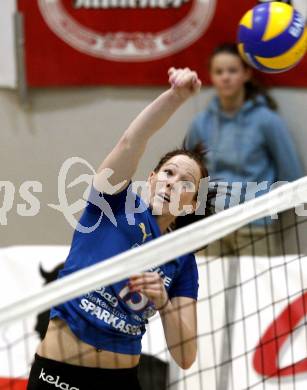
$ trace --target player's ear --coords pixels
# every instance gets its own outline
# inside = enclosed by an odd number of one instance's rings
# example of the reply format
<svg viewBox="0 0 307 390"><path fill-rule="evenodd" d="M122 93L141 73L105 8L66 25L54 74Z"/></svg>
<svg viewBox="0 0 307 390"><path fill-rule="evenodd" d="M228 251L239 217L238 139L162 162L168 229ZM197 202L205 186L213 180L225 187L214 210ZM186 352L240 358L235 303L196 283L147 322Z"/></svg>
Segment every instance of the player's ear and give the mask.
<svg viewBox="0 0 307 390"><path fill-rule="evenodd" d="M149 179L151 179L155 177L157 173L155 171L151 171L149 175Z"/></svg>
<svg viewBox="0 0 307 390"><path fill-rule="evenodd" d="M148 177L147 182L150 183L151 183L155 176L156 176L156 172L152 171L151 171Z"/></svg>

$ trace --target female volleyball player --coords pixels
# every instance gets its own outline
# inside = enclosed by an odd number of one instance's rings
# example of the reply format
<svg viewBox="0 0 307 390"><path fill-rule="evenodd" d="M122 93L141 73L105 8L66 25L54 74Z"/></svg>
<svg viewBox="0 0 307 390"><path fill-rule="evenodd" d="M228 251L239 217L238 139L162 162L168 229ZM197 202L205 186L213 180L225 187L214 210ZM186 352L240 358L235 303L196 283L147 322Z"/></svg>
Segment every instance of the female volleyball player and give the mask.
<svg viewBox="0 0 307 390"><path fill-rule="evenodd" d="M196 303L198 288L198 275L194 255L188 254L163 265L110 286L102 288L53 308L46 336L39 347L30 374L28 390L61 388L73 390L120 389L139 389L137 370L141 349L141 341L148 318L158 311L161 317L169 350L178 365L185 369L191 366L196 356ZM80 221L83 226L93 226L101 218L101 222L93 232L86 234L75 231L70 252L60 276L64 276L156 238L167 232L171 225L176 226L176 221L181 217L181 226L184 216L177 217L171 210L189 208L188 213L195 211L197 192L201 178L209 175L202 165L202 154L180 150L169 153L163 157L148 178L149 206L139 197L134 198L129 183L145 150L148 141L166 122L175 111L191 96L199 91L201 84L196 73L188 69L173 69L169 71L170 88L149 105L130 125L112 151L103 162L95 177L89 201ZM143 211L135 214L133 223L128 223L127 202L133 198L136 202L133 206L144 206ZM116 219L116 224L101 213L102 204L107 201ZM106 185L104 173L107 168L114 172ZM110 184L118 188L113 194L107 194Z"/></svg>
<svg viewBox="0 0 307 390"><path fill-rule="evenodd" d="M209 69L212 83L215 90L215 95L207 107L194 118L185 140L185 148L192 149L198 142L203 142L208 148L207 162L211 180L228 184L227 192L232 195L226 198L227 206L236 204L268 192L272 184L278 181L292 181L304 175L296 151L285 124L276 111L277 105L264 89L259 87L252 78L252 70L240 57L236 44L227 43L216 48L211 56ZM249 253L255 248L258 255L269 255L265 238L266 232L265 223L272 227L273 219L267 218L255 221L252 225L252 233L256 246L251 247L251 228L243 228L235 233L225 237L222 241L224 253L230 253L238 247L244 252ZM276 240L271 240L275 235L270 235L270 255L278 252ZM221 249L219 242L217 248L209 246L213 255ZM216 199L225 200L224 196ZM222 209L225 205L219 205Z"/></svg>

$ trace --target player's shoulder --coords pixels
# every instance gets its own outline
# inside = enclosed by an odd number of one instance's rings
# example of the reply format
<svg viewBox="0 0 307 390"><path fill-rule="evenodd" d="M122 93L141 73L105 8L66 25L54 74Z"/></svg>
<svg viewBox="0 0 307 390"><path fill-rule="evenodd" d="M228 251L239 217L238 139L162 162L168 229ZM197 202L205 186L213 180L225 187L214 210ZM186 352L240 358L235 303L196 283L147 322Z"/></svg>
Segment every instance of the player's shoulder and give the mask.
<svg viewBox="0 0 307 390"><path fill-rule="evenodd" d="M179 257L178 259L180 264L180 268L183 269L190 266L194 267L196 265L196 261L195 254L193 253L189 253Z"/></svg>

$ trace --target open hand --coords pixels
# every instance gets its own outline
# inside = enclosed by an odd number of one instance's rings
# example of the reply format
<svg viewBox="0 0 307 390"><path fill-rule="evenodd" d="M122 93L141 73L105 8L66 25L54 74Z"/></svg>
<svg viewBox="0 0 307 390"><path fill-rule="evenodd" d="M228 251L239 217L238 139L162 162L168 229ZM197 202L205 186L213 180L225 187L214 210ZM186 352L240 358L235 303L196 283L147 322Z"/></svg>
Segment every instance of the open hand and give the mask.
<svg viewBox="0 0 307 390"><path fill-rule="evenodd" d="M129 286L130 292L136 292L144 294L149 300L153 302L157 310L165 306L168 300L168 295L161 277L157 272L145 272L139 275L132 276L129 281Z"/></svg>

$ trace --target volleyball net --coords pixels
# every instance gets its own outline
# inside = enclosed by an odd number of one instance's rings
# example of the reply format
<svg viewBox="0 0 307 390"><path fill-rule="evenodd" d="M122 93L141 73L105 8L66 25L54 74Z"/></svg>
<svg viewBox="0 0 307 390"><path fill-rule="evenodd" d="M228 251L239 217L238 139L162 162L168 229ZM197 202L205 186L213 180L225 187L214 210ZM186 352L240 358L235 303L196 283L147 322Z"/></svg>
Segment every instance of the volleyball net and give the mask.
<svg viewBox="0 0 307 390"><path fill-rule="evenodd" d="M200 291L197 305L198 317L198 331L197 335L198 351L196 362L187 370L181 370L172 361L167 350L159 314L150 319L143 341L143 355L140 368L141 383L144 389L215 389L219 390L258 389L304 389L307 383L307 333L306 324L307 302L307 259L305 255L307 220L305 216L304 203L307 199L307 177L292 183L286 184L263 196L231 208L102 262L45 285L30 294L17 266L11 270L24 286L21 298L11 299L12 291L0 291L3 298L0 308L0 390L25 389L29 371L39 339L45 334L49 308L127 278L132 275L161 265L177 257L200 248L207 248L198 252L198 260ZM250 223L268 216L277 219L275 224L262 227ZM291 209L291 219L276 218L278 214ZM46 271L41 269L41 275L46 276ZM41 247L40 258L44 255ZM8 264L16 264L8 259ZM7 276L2 271L2 279Z"/></svg>

